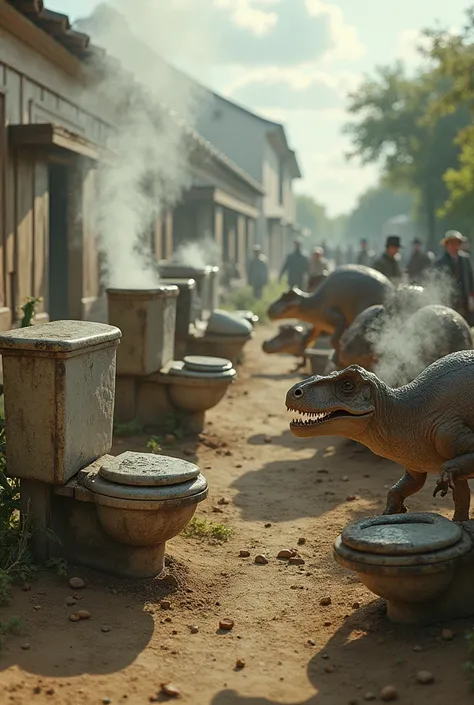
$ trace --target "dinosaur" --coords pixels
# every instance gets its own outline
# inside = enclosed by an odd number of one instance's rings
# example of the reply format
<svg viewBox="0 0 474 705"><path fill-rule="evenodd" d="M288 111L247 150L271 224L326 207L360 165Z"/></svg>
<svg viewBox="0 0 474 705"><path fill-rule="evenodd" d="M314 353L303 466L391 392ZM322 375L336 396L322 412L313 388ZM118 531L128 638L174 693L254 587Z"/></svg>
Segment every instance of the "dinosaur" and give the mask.
<svg viewBox="0 0 474 705"><path fill-rule="evenodd" d="M399 388L391 388L372 373L356 364L326 376L315 376L296 384L286 393L286 409L300 413L303 418L292 421L289 429L298 437L343 436L367 446L372 452L402 465L406 468L404 476L389 490L384 514L406 513L405 499L419 491L424 485L428 474L439 474L433 494L444 496L452 489L455 510L453 520L460 523L469 519L470 495L468 479L474 476L474 406L472 402L474 387L474 350L452 353L438 360L425 369L415 380Z"/></svg>
<svg viewBox="0 0 474 705"><path fill-rule="evenodd" d="M306 342L307 347L312 347L321 333L328 333L331 337L331 343L337 354L341 335L354 320L358 314L371 305L383 304L388 296L395 291L395 287L386 276L370 268L357 265L345 265L337 268L329 274L315 292L308 294L295 287L286 292L268 308L268 315L271 320L295 319L309 323L312 327L311 333Z"/></svg>
<svg viewBox="0 0 474 705"><path fill-rule="evenodd" d="M437 305L429 305L418 309L405 320L400 315L391 317L389 311L383 306L372 306L361 313L343 334L340 341L339 362L343 368L355 364L377 373L383 380L392 386L401 386L411 381L429 365L449 353L473 348L473 339L471 329L463 317L452 309Z"/></svg>
<svg viewBox="0 0 474 705"><path fill-rule="evenodd" d="M279 326L279 332L272 338L267 340L262 343L262 351L268 354L289 354L301 359L298 363L295 371L298 370L306 364L306 358L305 354L306 344L306 340L308 336L308 331L304 326L298 325L292 325L288 324Z"/></svg>

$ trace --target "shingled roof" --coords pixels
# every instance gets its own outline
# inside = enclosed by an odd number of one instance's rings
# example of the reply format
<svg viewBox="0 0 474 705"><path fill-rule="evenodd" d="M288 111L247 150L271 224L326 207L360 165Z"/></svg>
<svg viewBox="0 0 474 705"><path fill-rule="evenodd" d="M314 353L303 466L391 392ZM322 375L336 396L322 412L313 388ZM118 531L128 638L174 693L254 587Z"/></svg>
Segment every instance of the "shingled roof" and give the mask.
<svg viewBox="0 0 474 705"><path fill-rule="evenodd" d="M49 10L44 7L43 0L6 0L12 7L49 35L71 53L81 60L87 59L93 54L97 54L97 48L90 45L90 38L87 34L71 29L71 24L67 15Z"/></svg>

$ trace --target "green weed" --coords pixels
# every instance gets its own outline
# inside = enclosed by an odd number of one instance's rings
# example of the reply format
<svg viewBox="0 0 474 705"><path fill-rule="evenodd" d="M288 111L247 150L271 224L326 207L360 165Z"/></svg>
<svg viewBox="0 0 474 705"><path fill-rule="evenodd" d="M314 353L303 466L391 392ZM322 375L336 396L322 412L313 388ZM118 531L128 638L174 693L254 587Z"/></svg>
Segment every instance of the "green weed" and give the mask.
<svg viewBox="0 0 474 705"><path fill-rule="evenodd" d="M182 535L187 538L212 538L224 542L228 541L233 533L233 529L226 525L212 522L202 518L194 517L185 528L182 532Z"/></svg>
<svg viewBox="0 0 474 705"><path fill-rule="evenodd" d="M135 436L143 434L143 427L139 424L137 420L133 420L129 422L121 424L119 423L114 424L114 435L117 437L126 437Z"/></svg>

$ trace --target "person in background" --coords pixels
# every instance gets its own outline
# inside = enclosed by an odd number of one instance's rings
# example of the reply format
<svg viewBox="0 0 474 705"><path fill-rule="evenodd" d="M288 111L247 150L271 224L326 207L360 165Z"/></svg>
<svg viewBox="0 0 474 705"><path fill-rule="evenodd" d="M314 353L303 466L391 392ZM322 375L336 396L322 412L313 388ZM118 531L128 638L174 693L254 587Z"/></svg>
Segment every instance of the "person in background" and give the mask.
<svg viewBox="0 0 474 705"><path fill-rule="evenodd" d="M306 282L305 281L308 274L309 266L308 258L301 252L301 241L296 238L294 251L288 255L284 263L279 276L280 282L286 272L290 289L291 288L296 287L303 289Z"/></svg>
<svg viewBox="0 0 474 705"><path fill-rule="evenodd" d="M359 251L357 255L356 262L359 265L370 267L373 256L368 247L368 242L365 238L360 240L360 247Z"/></svg>
<svg viewBox="0 0 474 705"><path fill-rule="evenodd" d="M433 262L429 254L423 251L422 247L423 243L420 239L416 238L413 241L413 250L407 265L407 272L409 284L421 285L423 275L431 266Z"/></svg>
<svg viewBox="0 0 474 705"><path fill-rule="evenodd" d="M400 282L402 279L402 272L400 264L400 257L399 253L402 246L399 236L392 235L387 237L384 253L377 258L372 264L372 268L380 272L386 276L391 280L395 282Z"/></svg>
<svg viewBox="0 0 474 705"><path fill-rule="evenodd" d="M312 255L309 264L309 271L308 290L313 291L322 280L322 278L325 272L329 272L330 266L328 261L324 256L325 252L323 248L318 246L313 249Z"/></svg>
<svg viewBox="0 0 474 705"><path fill-rule="evenodd" d="M440 241L440 245L444 247L445 251L443 255L436 261L435 266L438 269L447 272L452 278L456 284L452 307L462 315L467 320L471 319L474 311L474 279L470 256L466 252L462 250L462 245L466 242L466 238L458 231L451 230L446 232L445 237Z"/></svg>
<svg viewBox="0 0 474 705"><path fill-rule="evenodd" d="M254 296L258 301L262 298L264 289L268 282L268 262L266 257L262 252L260 245L256 244L253 248L253 256L249 261L247 265L247 280L253 291Z"/></svg>

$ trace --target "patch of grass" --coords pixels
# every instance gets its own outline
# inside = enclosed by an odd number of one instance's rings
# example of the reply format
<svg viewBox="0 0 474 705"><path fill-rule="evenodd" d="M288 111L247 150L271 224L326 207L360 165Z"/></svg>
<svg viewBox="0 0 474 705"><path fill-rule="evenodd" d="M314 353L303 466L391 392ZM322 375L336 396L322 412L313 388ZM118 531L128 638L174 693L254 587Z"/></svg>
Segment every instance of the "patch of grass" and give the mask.
<svg viewBox="0 0 474 705"><path fill-rule="evenodd" d="M158 436L152 436L147 442L146 446L149 451L154 454L160 454L163 448L163 441L162 437Z"/></svg>
<svg viewBox="0 0 474 705"><path fill-rule="evenodd" d="M49 559L46 563L46 567L50 569L54 570L58 577L66 577L68 574L68 562L63 558L59 557L55 557Z"/></svg>
<svg viewBox="0 0 474 705"><path fill-rule="evenodd" d="M466 638L468 649L468 659L464 666L469 678L472 690L474 690L474 627L466 634Z"/></svg>
<svg viewBox="0 0 474 705"><path fill-rule="evenodd" d="M8 635L19 634L22 626L21 621L18 617L16 617L4 622L0 620L0 649L3 647L5 642Z"/></svg>
<svg viewBox="0 0 474 705"><path fill-rule="evenodd" d="M114 435L118 437L127 437L139 435L143 434L143 427L139 424L137 420L133 420L123 424L118 423L114 424Z"/></svg>
<svg viewBox="0 0 474 705"><path fill-rule="evenodd" d="M182 532L182 535L187 538L212 538L224 542L228 541L233 533L233 529L226 525L212 522L202 518L194 517L185 528Z"/></svg>
<svg viewBox="0 0 474 705"><path fill-rule="evenodd" d="M281 283L275 280L271 281L264 290L262 299L258 300L254 297L252 289L249 285L234 290L228 294L224 294L221 309L232 311L239 310L250 310L257 315L262 323L267 322L268 318L267 311L269 306L280 297L282 293L288 289L288 285L285 278Z"/></svg>

